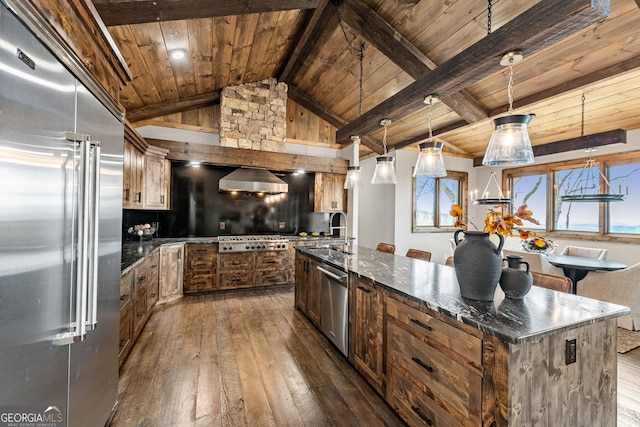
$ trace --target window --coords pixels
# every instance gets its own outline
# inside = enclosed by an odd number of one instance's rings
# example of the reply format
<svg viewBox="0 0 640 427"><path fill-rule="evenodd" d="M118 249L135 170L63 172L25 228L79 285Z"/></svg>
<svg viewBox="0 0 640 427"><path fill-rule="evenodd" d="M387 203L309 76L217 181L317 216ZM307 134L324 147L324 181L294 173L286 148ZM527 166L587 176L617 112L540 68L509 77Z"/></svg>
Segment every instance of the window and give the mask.
<svg viewBox="0 0 640 427"><path fill-rule="evenodd" d="M640 235L640 223L636 217L640 207L640 188L635 188L632 183L640 181L640 152L628 152L628 153L596 157L599 167L585 168L586 158L566 162L532 166L504 171L505 184L513 191L515 207L526 203L541 223L539 228L556 236L577 237L582 234L596 240L609 240L614 238L619 241L637 242ZM626 199L621 202L602 203L592 202L564 202L559 198L563 195L579 193L580 189L588 186L587 174L597 177L600 188L606 188L605 180L600 176L600 169L607 178L611 186L609 192L626 194ZM588 191L597 192L598 188L592 188Z"/></svg>
<svg viewBox="0 0 640 427"><path fill-rule="evenodd" d="M457 204L462 206L465 211L466 199L462 196L466 194L467 182L467 173L461 172L447 171L447 177L435 178L420 176L413 178L413 217L412 232L432 232L441 229L449 231L453 228L454 220L449 213L452 205Z"/></svg>

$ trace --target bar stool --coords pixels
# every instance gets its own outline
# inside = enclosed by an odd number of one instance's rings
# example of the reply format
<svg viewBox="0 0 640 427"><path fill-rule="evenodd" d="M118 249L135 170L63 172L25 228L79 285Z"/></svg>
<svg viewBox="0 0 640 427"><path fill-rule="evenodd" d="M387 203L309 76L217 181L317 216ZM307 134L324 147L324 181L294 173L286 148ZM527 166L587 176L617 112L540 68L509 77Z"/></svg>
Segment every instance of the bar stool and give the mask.
<svg viewBox="0 0 640 427"><path fill-rule="evenodd" d="M430 261L431 257L431 252L414 249L409 249L406 254L406 258L407 257L424 260L426 261Z"/></svg>
<svg viewBox="0 0 640 427"><path fill-rule="evenodd" d="M383 243L379 243L377 246L376 250L393 254L395 253L395 245L391 244Z"/></svg>

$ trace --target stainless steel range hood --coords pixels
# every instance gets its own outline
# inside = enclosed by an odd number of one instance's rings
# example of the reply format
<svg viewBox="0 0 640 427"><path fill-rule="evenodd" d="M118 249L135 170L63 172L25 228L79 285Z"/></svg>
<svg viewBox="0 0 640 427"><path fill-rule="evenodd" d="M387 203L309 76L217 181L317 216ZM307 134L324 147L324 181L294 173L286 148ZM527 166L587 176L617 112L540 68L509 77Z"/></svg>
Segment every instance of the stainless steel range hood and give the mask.
<svg viewBox="0 0 640 427"><path fill-rule="evenodd" d="M242 167L219 179L219 191L233 191L255 193L284 193L288 192L288 184L277 176L263 168Z"/></svg>

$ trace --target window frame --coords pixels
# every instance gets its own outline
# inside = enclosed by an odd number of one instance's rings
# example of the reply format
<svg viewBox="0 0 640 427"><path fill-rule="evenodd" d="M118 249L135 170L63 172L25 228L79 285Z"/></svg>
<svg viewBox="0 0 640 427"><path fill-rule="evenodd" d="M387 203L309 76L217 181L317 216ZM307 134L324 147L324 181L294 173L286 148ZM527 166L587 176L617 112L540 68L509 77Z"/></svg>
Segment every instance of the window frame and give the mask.
<svg viewBox="0 0 640 427"><path fill-rule="evenodd" d="M504 169L502 175L503 188L513 191L513 177L546 173L547 185L546 193L547 207L545 214L547 227L544 232L547 237L581 240L610 241L636 243L640 242L640 235L625 233L610 232L609 203L599 202L598 232L562 230L555 229L555 224L553 220L553 215L556 205L554 172L562 170L582 168L589 157L582 158L516 168ZM593 156L601 172L609 179L609 167L636 163L640 164L640 150L627 152L597 156ZM600 183L601 188L605 185L601 176ZM530 206L529 208L536 214L535 206ZM617 205L624 202L613 202Z"/></svg>
<svg viewBox="0 0 640 427"><path fill-rule="evenodd" d="M439 226L440 199L440 183L442 179L455 179L459 181L458 198L463 211L463 216L467 217L467 206L468 200L466 196L468 189L468 173L460 171L447 170L447 175L443 177L432 178L436 180L435 193L435 213L433 226L420 226L416 225L416 188L417 178L412 176L412 214L411 225L412 233L422 233L449 232L458 229L452 225L448 226Z"/></svg>

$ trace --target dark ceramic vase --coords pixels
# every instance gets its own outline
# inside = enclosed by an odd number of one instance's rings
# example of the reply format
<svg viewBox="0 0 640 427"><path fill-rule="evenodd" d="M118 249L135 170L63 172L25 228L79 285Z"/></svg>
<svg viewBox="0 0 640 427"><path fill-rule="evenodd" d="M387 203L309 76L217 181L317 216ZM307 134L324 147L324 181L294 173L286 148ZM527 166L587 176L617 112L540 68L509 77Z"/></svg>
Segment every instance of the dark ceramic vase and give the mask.
<svg viewBox="0 0 640 427"><path fill-rule="evenodd" d="M507 261L507 267L503 268L499 283L507 298L516 299L523 299L526 294L530 291L533 280L532 275L529 270L529 264L520 256L508 255L503 261ZM525 266L525 271L521 268Z"/></svg>
<svg viewBox="0 0 640 427"><path fill-rule="evenodd" d="M502 264L501 251L504 244L504 239L503 235L498 235L500 241L497 248L491 241L489 233L459 230L453 235L456 246L454 254L454 266L462 297L472 300L483 301L493 301L496 288L502 272ZM459 233L464 233L464 240L459 240Z"/></svg>

